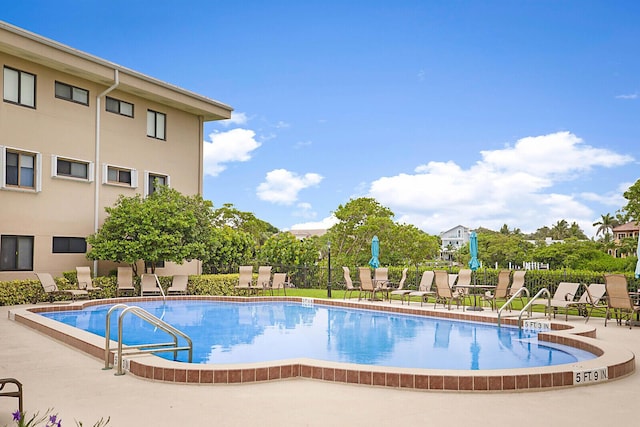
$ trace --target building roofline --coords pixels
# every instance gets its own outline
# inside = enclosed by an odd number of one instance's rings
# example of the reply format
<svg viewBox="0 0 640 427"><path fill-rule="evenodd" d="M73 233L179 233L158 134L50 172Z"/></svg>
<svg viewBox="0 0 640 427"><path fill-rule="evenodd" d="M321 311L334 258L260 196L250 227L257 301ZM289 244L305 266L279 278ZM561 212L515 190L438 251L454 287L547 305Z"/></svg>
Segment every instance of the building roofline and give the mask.
<svg viewBox="0 0 640 427"><path fill-rule="evenodd" d="M117 89L126 92L137 87L132 80L138 80L150 84L146 89L131 90L130 93L145 98L160 102L164 102L174 107L203 117L205 121L229 119L233 108L226 104L166 82L160 80L131 69L71 47L2 21L0 21L0 32L5 31L19 37L46 47L44 50L36 49L37 45L31 49L27 46L14 45L4 37L0 37L0 50L12 55L25 58L34 62L105 85L112 85L113 70L119 70L123 84ZM82 68L59 61L47 54L47 48L86 62L87 67ZM163 90L180 95L179 99L167 98L168 94L162 94ZM88 64L93 64L105 69L89 69ZM128 86L126 77L122 80L123 74L130 77Z"/></svg>

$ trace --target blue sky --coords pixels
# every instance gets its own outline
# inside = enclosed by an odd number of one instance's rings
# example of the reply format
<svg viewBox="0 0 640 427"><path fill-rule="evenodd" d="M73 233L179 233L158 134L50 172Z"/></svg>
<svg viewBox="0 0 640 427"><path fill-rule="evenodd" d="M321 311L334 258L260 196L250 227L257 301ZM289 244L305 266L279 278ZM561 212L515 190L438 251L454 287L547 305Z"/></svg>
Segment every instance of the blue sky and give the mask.
<svg viewBox="0 0 640 427"><path fill-rule="evenodd" d="M639 178L640 140L640 1L452 1L340 1L260 0L224 1L23 0L2 4L0 19L48 38L228 104L235 109L232 120L206 124L204 196L219 207L228 202L282 229L329 227L332 223L331 213L354 197L373 197L396 214L395 220L412 224L434 235L460 224L497 230L504 224L528 233L563 219L578 222L588 235L593 235L592 223L608 212L613 214L627 202L621 194Z"/></svg>

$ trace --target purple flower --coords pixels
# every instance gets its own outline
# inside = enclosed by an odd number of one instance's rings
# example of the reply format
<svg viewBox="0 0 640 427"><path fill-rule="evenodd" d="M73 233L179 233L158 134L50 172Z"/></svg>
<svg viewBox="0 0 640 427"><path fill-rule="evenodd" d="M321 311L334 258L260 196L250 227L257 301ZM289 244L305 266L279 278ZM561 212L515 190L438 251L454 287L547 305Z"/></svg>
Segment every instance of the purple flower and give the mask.
<svg viewBox="0 0 640 427"><path fill-rule="evenodd" d="M13 421L20 421L21 417L21 414L19 410L16 410L16 411L12 413L13 417Z"/></svg>
<svg viewBox="0 0 640 427"><path fill-rule="evenodd" d="M47 424L51 427L61 427L61 419L59 420L57 419L57 415L50 415L49 418L49 423L51 423L52 424Z"/></svg>

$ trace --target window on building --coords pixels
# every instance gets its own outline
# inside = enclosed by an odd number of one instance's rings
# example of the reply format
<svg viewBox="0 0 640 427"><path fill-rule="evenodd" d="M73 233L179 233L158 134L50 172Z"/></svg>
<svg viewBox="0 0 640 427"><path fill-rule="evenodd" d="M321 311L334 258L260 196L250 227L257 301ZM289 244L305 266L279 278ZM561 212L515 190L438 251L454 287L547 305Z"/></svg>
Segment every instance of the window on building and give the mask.
<svg viewBox="0 0 640 427"><path fill-rule="evenodd" d="M58 98L78 103L85 105L89 105L89 91L84 89L60 82L56 81L55 84L55 96Z"/></svg>
<svg viewBox="0 0 640 427"><path fill-rule="evenodd" d="M57 237L53 236L53 244L52 253L86 253L87 247L85 238L77 237Z"/></svg>
<svg viewBox="0 0 640 427"><path fill-rule="evenodd" d="M93 181L93 163L84 161L59 157L54 155L52 158L52 176L55 177L76 178L91 181Z"/></svg>
<svg viewBox="0 0 640 427"><path fill-rule="evenodd" d="M110 97L106 97L106 111L107 111L125 116L133 118L134 116L134 108L133 104Z"/></svg>
<svg viewBox="0 0 640 427"><path fill-rule="evenodd" d="M32 189L40 192L41 155L38 153L23 151L6 147L0 146L0 166L1 170L0 183L0 188L15 189Z"/></svg>
<svg viewBox="0 0 640 427"><path fill-rule="evenodd" d="M147 136L152 137L158 139L165 140L166 130L166 114L158 112L152 110L148 110L147 115Z"/></svg>
<svg viewBox="0 0 640 427"><path fill-rule="evenodd" d="M33 74L18 70L6 67L4 67L3 93L4 101L13 103L33 108L35 108L36 93L36 76Z"/></svg>
<svg viewBox="0 0 640 427"><path fill-rule="evenodd" d="M160 186L169 186L170 184L169 176L155 173L151 172L145 172L145 178L146 182L145 189L146 191L145 196L152 194L157 191Z"/></svg>
<svg viewBox="0 0 640 427"><path fill-rule="evenodd" d="M103 183L106 184L123 185L133 187L137 187L137 170L118 166L109 165L105 164L103 172Z"/></svg>
<svg viewBox="0 0 640 427"><path fill-rule="evenodd" d="M33 270L33 258L34 240L33 236L2 235L0 238L0 271L28 271Z"/></svg>

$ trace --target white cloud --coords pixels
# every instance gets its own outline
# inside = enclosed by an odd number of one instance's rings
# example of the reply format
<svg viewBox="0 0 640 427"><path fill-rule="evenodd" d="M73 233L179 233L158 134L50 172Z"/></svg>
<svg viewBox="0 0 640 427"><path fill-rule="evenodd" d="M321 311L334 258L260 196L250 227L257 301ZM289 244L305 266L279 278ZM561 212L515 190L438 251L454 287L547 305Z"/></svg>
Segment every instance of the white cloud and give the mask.
<svg viewBox="0 0 640 427"><path fill-rule="evenodd" d="M320 221L314 222L309 222L296 224L291 227L291 230L309 230L328 229L339 222L337 218L333 215L325 218Z"/></svg>
<svg viewBox="0 0 640 427"><path fill-rule="evenodd" d="M481 152L482 159L466 170L453 162L431 162L417 167L414 173L381 178L371 183L368 194L398 214L397 220L413 224L435 235L460 224L474 228L480 226L498 230L503 224L519 228L524 232L531 232L543 225L551 225L561 219L585 225L593 222L594 213L583 201L582 195L559 194L550 190L559 182L577 179L596 167L614 167L634 161L632 157L585 145L581 139L566 131L542 136L522 138L515 145L496 150Z"/></svg>
<svg viewBox="0 0 640 427"><path fill-rule="evenodd" d="M632 94L624 94L616 96L617 99L636 99L640 96L638 93L634 93Z"/></svg>
<svg viewBox="0 0 640 427"><path fill-rule="evenodd" d="M255 140L255 132L247 129L236 128L225 132L215 132L209 135L211 141L204 141L204 173L212 176L216 176L226 169L226 164L232 162L244 162L250 160L252 152L262 144Z"/></svg>
<svg viewBox="0 0 640 427"><path fill-rule="evenodd" d="M308 219L312 219L316 217L317 213L313 209L311 204L307 202L301 202L296 205L296 209L292 212L292 216L297 217Z"/></svg>
<svg viewBox="0 0 640 427"><path fill-rule="evenodd" d="M229 119L216 122L226 127L228 127L232 125L240 126L245 124L248 122L248 118L246 114L247 113L237 112L233 111L231 115L231 118Z"/></svg>
<svg viewBox="0 0 640 427"><path fill-rule="evenodd" d="M257 191L258 198L267 201L278 204L289 205L296 201L300 191L306 188L317 185L322 181L323 177L315 173L307 173L301 176L284 169L277 169L266 173L265 181L258 186Z"/></svg>

